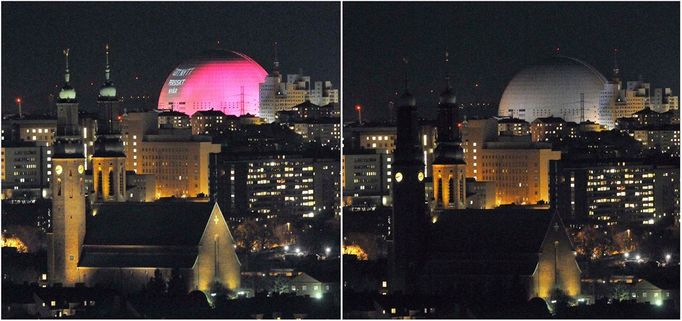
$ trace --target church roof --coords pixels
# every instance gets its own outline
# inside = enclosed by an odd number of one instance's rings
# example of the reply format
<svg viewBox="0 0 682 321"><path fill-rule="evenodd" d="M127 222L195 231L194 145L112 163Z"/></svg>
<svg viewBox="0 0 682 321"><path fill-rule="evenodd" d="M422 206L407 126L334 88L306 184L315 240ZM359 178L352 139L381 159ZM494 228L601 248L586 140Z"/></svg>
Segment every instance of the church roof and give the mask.
<svg viewBox="0 0 682 321"><path fill-rule="evenodd" d="M94 215L88 217L87 228L84 245L131 245L154 246L196 246L199 242L213 209L213 203L181 202L170 202L136 203L126 202L124 203L107 203L99 204L95 210Z"/></svg>
<svg viewBox="0 0 682 321"><path fill-rule="evenodd" d="M128 267L180 268L192 268L197 257L198 253L196 248L181 247L171 248L163 248L153 247L139 248L123 247L119 248L113 247L108 247L84 246L82 255L78 265L81 267L96 267L105 268Z"/></svg>
<svg viewBox="0 0 682 321"><path fill-rule="evenodd" d="M493 210L468 210L446 211L439 217L437 222L431 226L431 240L429 248L432 253L471 254L500 254L504 255L513 254L531 254L539 252L553 215L548 210L534 210L514 208L502 208Z"/></svg>

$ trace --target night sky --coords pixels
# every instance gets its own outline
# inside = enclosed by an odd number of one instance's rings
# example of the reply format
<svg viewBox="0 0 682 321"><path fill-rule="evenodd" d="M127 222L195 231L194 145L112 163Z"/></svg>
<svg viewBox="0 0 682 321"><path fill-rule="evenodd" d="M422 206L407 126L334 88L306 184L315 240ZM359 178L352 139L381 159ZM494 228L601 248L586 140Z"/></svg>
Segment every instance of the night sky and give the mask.
<svg viewBox="0 0 682 321"><path fill-rule="evenodd" d="M167 76L177 64L205 50L216 48L219 39L221 48L243 52L261 64L267 71L271 70L274 55L273 42L279 42L279 57L282 73L296 73L300 68L314 80L331 80L337 88L340 80L340 7L338 3L179 3L12 3L2 2L2 114L16 113L15 97L22 95L24 112L44 112L55 106L48 106L48 94L56 95L63 84L64 61L62 52L63 48L71 48L70 60L72 85L77 91L82 110L94 111L98 90L104 80L104 47L107 42L111 45L112 78L122 96L151 95L150 105L156 106L160 90Z"/></svg>
<svg viewBox="0 0 682 321"><path fill-rule="evenodd" d="M671 87L675 95L679 95L680 64L679 3L520 3L512 4L490 3L348 3L344 4L344 104L345 120L356 119L352 106L358 103L364 105L363 118L383 119L388 111L388 102L395 99L395 90L402 91L406 67L402 58L407 56L410 87L424 116L434 116L438 93L445 88L444 53L446 46L450 52L450 73L459 102L472 102L485 101L497 104L508 81L525 66L544 60L552 55L556 47L560 47L560 54L579 58L599 69L609 79L613 63L613 48L619 48L618 61L624 80L636 80L640 74L655 87Z"/></svg>

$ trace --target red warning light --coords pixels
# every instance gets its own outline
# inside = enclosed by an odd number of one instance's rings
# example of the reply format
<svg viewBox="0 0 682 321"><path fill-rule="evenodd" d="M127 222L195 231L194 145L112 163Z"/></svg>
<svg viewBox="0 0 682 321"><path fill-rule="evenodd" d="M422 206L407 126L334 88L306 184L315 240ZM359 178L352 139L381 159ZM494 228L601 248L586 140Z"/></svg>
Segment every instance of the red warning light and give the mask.
<svg viewBox="0 0 682 321"><path fill-rule="evenodd" d="M357 111L361 111L362 107L360 104L356 104L355 106L355 110Z"/></svg>

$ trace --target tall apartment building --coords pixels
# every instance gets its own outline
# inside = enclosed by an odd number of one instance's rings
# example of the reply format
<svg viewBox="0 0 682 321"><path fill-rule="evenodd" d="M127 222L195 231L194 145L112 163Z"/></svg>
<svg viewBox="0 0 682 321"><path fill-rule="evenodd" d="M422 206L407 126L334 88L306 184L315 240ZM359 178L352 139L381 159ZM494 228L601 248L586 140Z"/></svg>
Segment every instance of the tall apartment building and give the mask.
<svg viewBox="0 0 682 321"><path fill-rule="evenodd" d="M551 206L555 208L567 218L599 225L607 225L635 223L640 224L654 224L666 216L679 215L679 164L647 164L641 160L608 160L566 161L551 161Z"/></svg>
<svg viewBox="0 0 682 321"><path fill-rule="evenodd" d="M344 151L342 158L342 168L343 172L342 183L342 187L344 191L344 204L350 206L360 203L373 204L380 204L386 206L390 204L392 180L392 154L380 153L375 153L368 151L355 150L357 151Z"/></svg>
<svg viewBox="0 0 682 321"><path fill-rule="evenodd" d="M316 81L312 89L310 76L306 76L300 73L287 75L285 82L279 70L279 63L276 58L273 70L259 86L260 116L264 118L269 122L276 121L277 112L282 111L290 110L295 106L300 104L308 100L313 103L320 106L339 102L339 93L337 89L332 89L332 85L330 81Z"/></svg>
<svg viewBox="0 0 682 321"><path fill-rule="evenodd" d="M619 84L616 88L609 91L605 90L602 94L602 98L603 102L600 106L600 122L610 129L616 126L617 119L625 117L629 117L642 109L649 108L656 112L679 111L679 96L673 96L672 92L670 88L656 88L652 90L650 83L643 82L641 79L637 81L628 81L625 88L621 89Z"/></svg>
<svg viewBox="0 0 682 321"><path fill-rule="evenodd" d="M3 142L1 150L1 171L2 193L3 199L30 199L45 198L49 196L49 184L51 173L52 162L51 161L52 147L48 147L46 142L23 142L15 143Z"/></svg>
<svg viewBox="0 0 682 321"><path fill-rule="evenodd" d="M324 211L333 211L338 214L339 204L339 184L340 168L338 158L316 158L303 155L266 153L260 154L233 154L224 152L210 155L210 199L218 202L226 215L234 218L257 217L272 219L280 217L313 217Z"/></svg>

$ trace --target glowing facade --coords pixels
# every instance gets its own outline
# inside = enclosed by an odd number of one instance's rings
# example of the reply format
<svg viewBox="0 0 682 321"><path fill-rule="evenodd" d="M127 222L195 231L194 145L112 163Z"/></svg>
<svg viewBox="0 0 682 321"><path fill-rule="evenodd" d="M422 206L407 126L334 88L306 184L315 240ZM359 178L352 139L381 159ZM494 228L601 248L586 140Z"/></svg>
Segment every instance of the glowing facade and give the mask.
<svg viewBox="0 0 682 321"><path fill-rule="evenodd" d="M60 283L66 286L72 286L79 281L78 271L77 267L85 234L85 208L84 169L85 157L78 119L78 102L76 98L76 91L69 85L70 75L68 62L69 50L64 51L66 61L65 84L60 91L57 106L57 129L52 162L53 169L51 180L53 229L48 238L48 272L51 282Z"/></svg>
<svg viewBox="0 0 682 321"><path fill-rule="evenodd" d="M496 119L485 119L464 121L462 129L462 137L466 167L466 177L473 177L478 181L495 181L497 194L496 201L497 205L508 204L535 204L540 201L549 201L548 179L549 171L549 161L561 159L561 152L551 150L551 145L544 143L531 143L529 135L510 140L504 140L502 136L498 136Z"/></svg>
<svg viewBox="0 0 682 321"><path fill-rule="evenodd" d="M123 112L121 102L116 93L116 88L110 78L111 69L109 63L109 47L107 44L106 53L105 80L97 100L99 117L97 131L97 138L94 145L94 152L91 159L92 161L95 201L114 201L121 202L126 200L126 158L120 132L120 126Z"/></svg>
<svg viewBox="0 0 682 321"><path fill-rule="evenodd" d="M106 284L124 292L138 291L141 284L146 284L158 268L165 278L169 278L174 269L180 274L188 289L202 291L208 294L214 282L218 282L230 290L236 290L240 285L240 263L234 249L234 241L227 223L218 205L209 203L177 202L157 203L100 203L92 212L78 265L78 280L89 286L100 284Z"/></svg>
<svg viewBox="0 0 682 321"><path fill-rule="evenodd" d="M259 115L259 85L267 75L266 71L255 61L249 57L239 52L222 50L211 50L203 53L197 57L182 63L172 71L166 80L160 94L158 104L158 109L172 109L192 116L196 111L212 109L219 110L228 115L242 115L246 114Z"/></svg>

